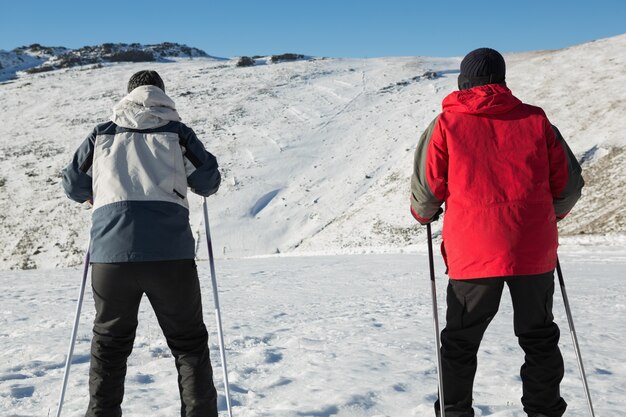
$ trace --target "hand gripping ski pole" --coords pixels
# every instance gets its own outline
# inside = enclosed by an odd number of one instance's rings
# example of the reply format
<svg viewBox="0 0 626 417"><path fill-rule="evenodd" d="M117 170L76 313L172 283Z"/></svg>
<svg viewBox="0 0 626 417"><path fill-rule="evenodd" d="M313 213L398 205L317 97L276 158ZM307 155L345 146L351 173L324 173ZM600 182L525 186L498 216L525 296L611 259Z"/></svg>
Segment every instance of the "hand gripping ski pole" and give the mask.
<svg viewBox="0 0 626 417"><path fill-rule="evenodd" d="M222 327L220 308L218 294L213 251L210 230L206 197L203 198L203 206L205 230L212 282L212 286L216 319L217 325L219 346L223 372L225 393L227 408L229 417L232 417L232 411L230 397L227 366Z"/></svg>
<svg viewBox="0 0 626 417"><path fill-rule="evenodd" d="M83 274L81 285L79 290L79 294L76 309L75 318L70 340L69 350L66 359L62 386L57 410L56 417L60 417L61 415L67 385L69 377L70 370L77 333L86 284L90 261L90 245L89 245L85 255Z"/></svg>
<svg viewBox="0 0 626 417"><path fill-rule="evenodd" d="M596 417L594 411L584 368L574 325L573 319L569 302L559 261L557 257L557 273L562 294L567 317L576 357L588 405L589 412L592 417Z"/></svg>
<svg viewBox="0 0 626 417"><path fill-rule="evenodd" d="M440 338L437 301L435 278L432 242L431 226L429 222L427 225L428 251L429 259L430 275L433 311L433 318L435 337L436 342L435 349L436 353L438 374L439 394L439 402L441 417L445 417L444 406L443 375L442 377L442 362L440 348L441 345Z"/></svg>

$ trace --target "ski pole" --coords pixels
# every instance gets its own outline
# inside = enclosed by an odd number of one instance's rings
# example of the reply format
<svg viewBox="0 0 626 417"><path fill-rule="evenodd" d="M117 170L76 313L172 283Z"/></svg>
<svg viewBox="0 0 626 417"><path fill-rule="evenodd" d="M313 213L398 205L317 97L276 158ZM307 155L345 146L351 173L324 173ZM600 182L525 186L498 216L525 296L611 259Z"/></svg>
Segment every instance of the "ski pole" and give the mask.
<svg viewBox="0 0 626 417"><path fill-rule="evenodd" d="M557 256L557 273L562 294L568 322L573 343L576 357L585 393L590 414L593 417L595 416L589 389L585 372L580 351L578 340L577 338L570 306L561 269L559 260Z"/></svg>
<svg viewBox="0 0 626 417"><path fill-rule="evenodd" d="M445 417L444 406L443 375L442 377L442 362L440 348L441 345L440 338L437 301L435 278L432 242L431 226L429 222L427 225L428 251L429 259L430 275L433 313L433 319L436 345L435 348L437 361L439 392L439 402L441 417Z"/></svg>
<svg viewBox="0 0 626 417"><path fill-rule="evenodd" d="M222 364L226 402L229 417L232 417L232 413L229 388L227 366L222 327L220 308L218 294L213 251L209 223L207 204L207 200L204 196L203 203L204 219L205 229L212 282L212 286L216 319L217 325L219 346Z"/></svg>
<svg viewBox="0 0 626 417"><path fill-rule="evenodd" d="M90 261L90 243L85 255L82 281L80 286L74 322L70 340L69 350L67 356L65 366L62 386L57 410L56 417L60 417L62 409L71 366L80 317L86 284Z"/></svg>

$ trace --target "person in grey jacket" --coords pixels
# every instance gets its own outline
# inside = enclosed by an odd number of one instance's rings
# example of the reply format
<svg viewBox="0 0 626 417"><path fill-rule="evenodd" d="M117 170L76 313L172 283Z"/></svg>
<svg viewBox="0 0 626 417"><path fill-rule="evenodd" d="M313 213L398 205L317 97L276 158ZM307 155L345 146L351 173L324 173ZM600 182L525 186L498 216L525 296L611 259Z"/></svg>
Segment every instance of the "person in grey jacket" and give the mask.
<svg viewBox="0 0 626 417"><path fill-rule="evenodd" d="M134 74L128 82L128 94L114 108L112 120L97 126L77 150L71 162L63 171L63 188L70 199L80 203L88 201L93 204L90 256L92 267L92 285L96 311L93 330L89 384L90 396L87 417L121 417L127 359L133 348L139 304L144 293L151 304L174 357L178 375L182 417L217 417L217 396L213 381L208 345L208 334L203 320L200 289L195 261L194 240L189 222L187 188L202 196L209 196L217 192L221 179L216 158L207 151L191 129L181 122L173 101L166 95L163 81L156 71L141 71Z"/></svg>

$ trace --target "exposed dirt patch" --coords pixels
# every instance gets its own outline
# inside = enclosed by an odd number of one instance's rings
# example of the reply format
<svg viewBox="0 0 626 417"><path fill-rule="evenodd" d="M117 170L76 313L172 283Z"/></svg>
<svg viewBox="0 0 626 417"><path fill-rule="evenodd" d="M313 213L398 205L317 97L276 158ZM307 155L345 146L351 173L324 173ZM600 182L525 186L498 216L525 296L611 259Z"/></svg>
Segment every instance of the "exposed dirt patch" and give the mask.
<svg viewBox="0 0 626 417"><path fill-rule="evenodd" d="M626 188L626 153L623 148L614 147L609 149L605 155L583 164L583 175L586 183L583 189L583 195L568 217L559 224L560 232L567 235L586 234L602 234L626 231L626 209L624 192Z"/></svg>

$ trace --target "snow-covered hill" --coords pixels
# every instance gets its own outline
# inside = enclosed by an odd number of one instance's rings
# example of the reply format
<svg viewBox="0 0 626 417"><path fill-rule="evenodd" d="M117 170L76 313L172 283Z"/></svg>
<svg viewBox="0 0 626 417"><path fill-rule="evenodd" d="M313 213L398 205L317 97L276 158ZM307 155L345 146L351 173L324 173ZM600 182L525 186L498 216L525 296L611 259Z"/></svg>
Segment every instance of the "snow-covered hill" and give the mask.
<svg viewBox="0 0 626 417"><path fill-rule="evenodd" d="M110 43L73 49L61 47L50 47L34 44L17 48L9 52L0 50L0 81L14 78L22 71L31 74L51 71L62 68L68 68L95 64L99 66L103 64L114 62L165 62L170 61L174 58L209 58L208 54L202 50L175 43L167 42L151 45Z"/></svg>
<svg viewBox="0 0 626 417"><path fill-rule="evenodd" d="M161 75L185 122L192 126L221 164L224 179L222 189L209 201L216 253L223 258L282 253L328 253L396 250L421 242L421 231L408 213L408 190L413 154L419 135L440 109L441 99L455 88L460 58L407 57L370 59L319 59L242 68L236 67L236 60L193 59L164 63L109 64L102 68L87 66L29 75L0 84L0 268L63 267L80 263L87 243L90 213L65 198L60 186L60 171L69 161L74 150L96 124L108 119L112 106L124 95L127 78L138 69L155 68ZM509 86L520 99L544 107L552 122L558 126L584 164L587 183L582 201L560 226L565 234L623 234L625 206L619 203L625 180L624 147L626 143L626 34L562 50L507 55ZM193 230L200 230L200 199L192 199Z"/></svg>

